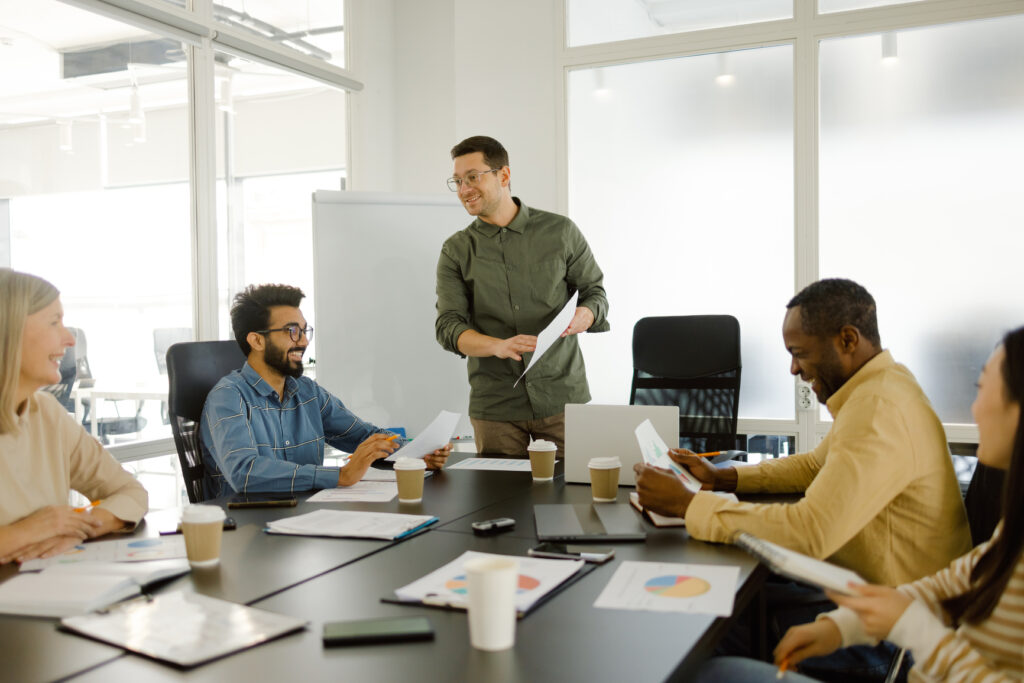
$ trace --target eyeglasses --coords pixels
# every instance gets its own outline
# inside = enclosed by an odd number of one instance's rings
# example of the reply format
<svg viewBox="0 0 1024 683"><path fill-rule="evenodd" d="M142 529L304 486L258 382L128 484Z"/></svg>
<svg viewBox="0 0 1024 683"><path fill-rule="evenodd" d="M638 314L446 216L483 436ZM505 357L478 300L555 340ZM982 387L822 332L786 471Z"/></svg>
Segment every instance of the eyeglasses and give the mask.
<svg viewBox="0 0 1024 683"><path fill-rule="evenodd" d="M491 169L481 172L471 171L462 178L454 177L447 179L447 185L451 191L456 192L465 184L471 187L475 187L486 173L497 173L502 169L498 169Z"/></svg>
<svg viewBox="0 0 1024 683"><path fill-rule="evenodd" d="M256 331L257 333L266 335L272 332L283 331L288 333L293 342L298 342L303 334L309 343L311 342L314 330L312 326L300 327L296 324L291 324L282 327Z"/></svg>

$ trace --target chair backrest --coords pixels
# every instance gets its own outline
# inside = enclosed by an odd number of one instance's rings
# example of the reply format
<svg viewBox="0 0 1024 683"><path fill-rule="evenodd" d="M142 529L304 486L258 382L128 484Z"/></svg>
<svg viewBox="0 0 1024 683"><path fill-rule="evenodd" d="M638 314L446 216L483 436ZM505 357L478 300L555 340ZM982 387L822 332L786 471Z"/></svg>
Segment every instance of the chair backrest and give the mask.
<svg viewBox="0 0 1024 683"><path fill-rule="evenodd" d="M153 330L154 352L159 373L162 375L167 373L167 369L166 358L168 349L175 343L191 341L193 337L191 327L176 327L172 328L156 328Z"/></svg>
<svg viewBox="0 0 1024 683"><path fill-rule="evenodd" d="M200 422L203 408L207 395L220 379L233 370L240 369L246 360L236 341L179 342L170 346L166 355L169 387L168 398L168 409L173 435L181 466L182 472L190 502L197 503L205 499L203 488L204 470L200 440Z"/></svg>
<svg viewBox="0 0 1024 683"><path fill-rule="evenodd" d="M670 316L641 318L634 327L632 343L633 369L630 404L643 405L678 405L680 410L680 445L696 451L735 450L741 373L740 327L737 319L729 315L697 315L693 316Z"/></svg>

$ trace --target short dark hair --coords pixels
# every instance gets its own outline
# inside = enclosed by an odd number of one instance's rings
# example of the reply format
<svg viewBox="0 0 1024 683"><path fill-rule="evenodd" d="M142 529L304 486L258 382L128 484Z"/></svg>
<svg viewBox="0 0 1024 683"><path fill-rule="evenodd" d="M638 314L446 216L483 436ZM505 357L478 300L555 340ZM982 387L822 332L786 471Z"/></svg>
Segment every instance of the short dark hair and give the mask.
<svg viewBox="0 0 1024 683"><path fill-rule="evenodd" d="M472 136L462 141L453 147L451 151L451 159L478 152L482 153L485 162L491 169L499 169L509 165L508 153L501 143L493 138L486 136Z"/></svg>
<svg viewBox="0 0 1024 683"><path fill-rule="evenodd" d="M250 285L236 295L230 313L233 332L236 340L244 354L248 356L251 351L251 346L247 340L248 333L268 329L271 307L278 306L298 307L305 295L300 288L281 284L265 284L263 285Z"/></svg>
<svg viewBox="0 0 1024 683"><path fill-rule="evenodd" d="M787 310L800 305L801 321L805 333L818 337L829 337L838 334L843 326L850 325L856 328L865 339L877 347L881 347L877 321L875 300L865 288L857 283L847 279L834 278L820 280L807 286L788 302Z"/></svg>

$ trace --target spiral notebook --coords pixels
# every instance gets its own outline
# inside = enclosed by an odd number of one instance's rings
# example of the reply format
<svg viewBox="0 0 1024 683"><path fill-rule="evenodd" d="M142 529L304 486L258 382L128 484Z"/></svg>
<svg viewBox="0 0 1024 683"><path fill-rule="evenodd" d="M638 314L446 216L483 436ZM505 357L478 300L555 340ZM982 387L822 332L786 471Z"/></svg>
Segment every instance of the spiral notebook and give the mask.
<svg viewBox="0 0 1024 683"><path fill-rule="evenodd" d="M774 572L795 580L810 584L846 595L854 595L847 583L867 584L867 582L853 571L807 556L754 536L748 533L740 533L734 543L757 557Z"/></svg>

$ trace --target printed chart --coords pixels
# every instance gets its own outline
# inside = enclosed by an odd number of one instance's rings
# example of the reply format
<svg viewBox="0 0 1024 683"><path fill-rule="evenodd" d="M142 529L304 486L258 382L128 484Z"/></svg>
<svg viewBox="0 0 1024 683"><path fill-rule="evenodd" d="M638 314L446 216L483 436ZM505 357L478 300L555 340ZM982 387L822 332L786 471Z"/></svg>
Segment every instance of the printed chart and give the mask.
<svg viewBox="0 0 1024 683"><path fill-rule="evenodd" d="M599 608L710 614L728 617L732 611L739 571L736 566L675 564L627 561L621 564L594 604Z"/></svg>

